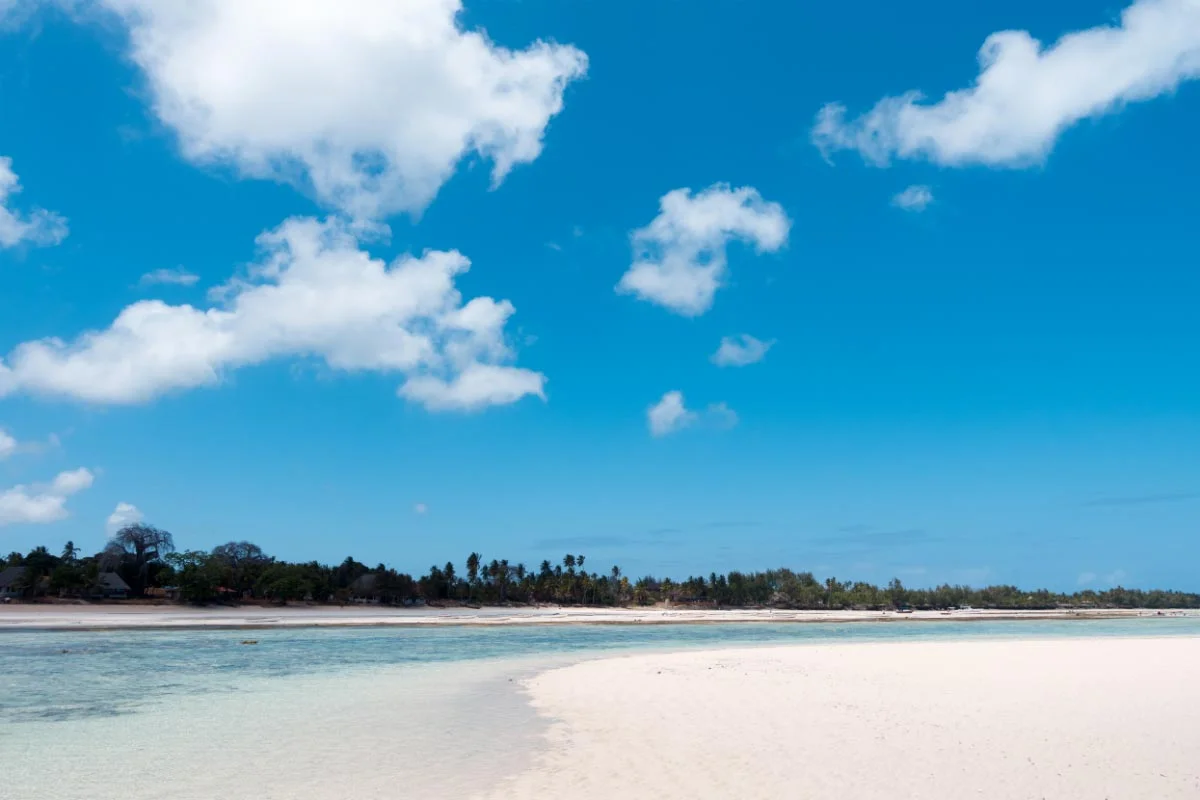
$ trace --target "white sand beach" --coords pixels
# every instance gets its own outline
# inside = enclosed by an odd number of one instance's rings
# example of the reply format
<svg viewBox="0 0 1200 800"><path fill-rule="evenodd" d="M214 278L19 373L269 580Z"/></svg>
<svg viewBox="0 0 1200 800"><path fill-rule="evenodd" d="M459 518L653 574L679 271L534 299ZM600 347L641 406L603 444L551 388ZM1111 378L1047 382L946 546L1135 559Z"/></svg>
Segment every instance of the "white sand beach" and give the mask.
<svg viewBox="0 0 1200 800"><path fill-rule="evenodd" d="M536 766L485 796L495 798L854 798L970 798L1016 800L1023 798L1153 800L1200 797L1200 682L1196 677L1200 638L919 642L796 646L608 658L552 670L530 680L526 686L538 711L553 722Z"/></svg>
<svg viewBox="0 0 1200 800"><path fill-rule="evenodd" d="M1021 619L1074 619L1155 616L1158 612L1139 610L1085 610L995 611L991 610L921 611L902 614L891 611L799 611L772 609L700 609L657 607L611 608L542 606L469 608L463 607L432 608L426 607L401 608L363 605L339 606L235 607L197 607L181 605L59 604L0 604L0 629L83 630L225 628L349 627L366 626L578 624L653 624L763 622L946 621ZM1172 615L1200 616L1200 610L1161 612Z"/></svg>

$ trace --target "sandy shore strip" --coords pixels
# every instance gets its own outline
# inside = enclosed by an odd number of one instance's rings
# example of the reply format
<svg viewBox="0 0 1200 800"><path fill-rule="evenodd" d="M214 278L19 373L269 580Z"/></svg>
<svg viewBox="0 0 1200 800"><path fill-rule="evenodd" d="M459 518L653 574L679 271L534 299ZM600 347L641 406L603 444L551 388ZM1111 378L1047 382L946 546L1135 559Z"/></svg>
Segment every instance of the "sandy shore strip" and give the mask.
<svg viewBox="0 0 1200 800"><path fill-rule="evenodd" d="M898 613L890 611L797 611L761 609L702 610L662 608L589 608L569 607L469 608L422 608L404 609L370 606L211 607L124 605L0 604L0 630L93 630L144 629L336 627L461 625L602 624L662 624L760 622L766 623L815 622L1020 620L1051 619L1103 619L1158 616L1159 612L1140 610L963 611ZM1200 611L1164 611L1163 615L1200 617Z"/></svg>
<svg viewBox="0 0 1200 800"><path fill-rule="evenodd" d="M526 684L537 711L554 721L537 766L482 796L496 798L812 798L973 798L1016 800L1024 798L1154 800L1200 797L1200 682L1196 677L1200 638L1106 639L838 644L628 656L587 662L543 673Z"/></svg>

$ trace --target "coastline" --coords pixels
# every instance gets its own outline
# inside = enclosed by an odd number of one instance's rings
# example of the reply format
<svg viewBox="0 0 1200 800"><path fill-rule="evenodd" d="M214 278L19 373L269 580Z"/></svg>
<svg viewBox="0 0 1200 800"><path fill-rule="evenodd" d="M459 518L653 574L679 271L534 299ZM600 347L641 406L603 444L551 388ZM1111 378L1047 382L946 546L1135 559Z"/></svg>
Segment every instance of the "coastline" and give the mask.
<svg viewBox="0 0 1200 800"><path fill-rule="evenodd" d="M148 638L122 633L97 637L49 633L10 637L9 678L26 678L16 691L35 700L4 729L17 766L7 777L18 795L49 799L154 800L168 784L179 800L250 796L271 800L326 800L346 792L389 797L400 784L416 795L488 798L734 797L980 797L986 800L1032 797L1168 800L1196 796L1200 786L1200 741L1190 734L1200 694L1191 666L1200 658L1200 614L1168 625L1145 624L1015 625L1016 637L991 638L995 626L902 624L910 615L892 615L883 628L812 625L793 638L778 626L727 641L687 626L586 630L500 623L457 632L425 621L404 635L319 636L292 625L245 648L237 635L209 635L211 625ZM90 767L100 758L131 780L114 783ZM121 682L84 680L120 666ZM46 774L59 776L50 795L44 794Z"/></svg>
<svg viewBox="0 0 1200 800"><path fill-rule="evenodd" d="M1200 689L1190 667L1200 656L1200 637L803 644L612 656L549 669L522 683L532 705L549 725L533 764L481 797L502 798L646 796L703 798L746 797L975 797L992 800L1020 797L1116 797L1151 800L1195 797L1200 791L1200 749L1190 710L1200 705Z"/></svg>
<svg viewBox="0 0 1200 800"><path fill-rule="evenodd" d="M265 608L260 606L216 607L113 605L18 604L0 606L0 631L75 631L224 629L239 630L282 628L476 626L583 625L658 625L740 623L934 623L939 622L1128 619L1171 616L1200 617L1198 610L1094 609L917 611L909 613L889 611L799 611L775 609L729 609L558 607L554 606L526 607L438 608L403 609L373 606L332 607L326 606Z"/></svg>

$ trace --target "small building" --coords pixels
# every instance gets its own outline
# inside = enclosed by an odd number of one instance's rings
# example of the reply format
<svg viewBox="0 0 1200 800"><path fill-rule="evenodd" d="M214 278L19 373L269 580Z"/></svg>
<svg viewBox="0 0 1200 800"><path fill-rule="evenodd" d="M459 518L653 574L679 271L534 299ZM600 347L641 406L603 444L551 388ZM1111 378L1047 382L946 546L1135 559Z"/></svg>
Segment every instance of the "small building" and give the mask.
<svg viewBox="0 0 1200 800"><path fill-rule="evenodd" d="M94 597L108 599L127 599L130 591L129 585L115 572L103 572L98 575L90 593Z"/></svg>
<svg viewBox="0 0 1200 800"><path fill-rule="evenodd" d="M26 577L28 568L21 566L6 568L0 572L0 600L5 600L23 597L28 589Z"/></svg>

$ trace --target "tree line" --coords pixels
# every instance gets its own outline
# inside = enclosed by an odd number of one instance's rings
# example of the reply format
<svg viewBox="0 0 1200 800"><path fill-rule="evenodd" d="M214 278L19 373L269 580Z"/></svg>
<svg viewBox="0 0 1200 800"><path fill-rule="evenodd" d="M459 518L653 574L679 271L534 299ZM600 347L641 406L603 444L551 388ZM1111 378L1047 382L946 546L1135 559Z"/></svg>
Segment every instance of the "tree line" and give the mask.
<svg viewBox="0 0 1200 800"><path fill-rule="evenodd" d="M1068 594L1003 585L976 588L946 584L930 588L908 588L897 578L883 587L860 581L819 580L810 572L782 569L694 576L683 580L646 576L632 580L617 566L596 572L584 554L568 554L558 561L543 560L536 568L471 552L458 570L453 562L433 566L418 578L380 564L373 567L349 557L336 566L315 562L289 562L274 558L251 542L230 542L207 551L176 549L172 534L150 525L136 524L118 530L100 553L85 557L70 541L58 556L39 546L26 554L12 552L0 567L22 567L22 587L26 595L85 596L103 573L116 573L130 588L130 597L164 596L190 603L258 601L281 603L300 601L320 603L359 601L398 605L422 604L548 604L614 606L669 603L702 607L770 607L794 609L943 609L967 606L996 609L1111 608L1200 608L1200 593L1114 588L1102 591L1086 590Z"/></svg>

